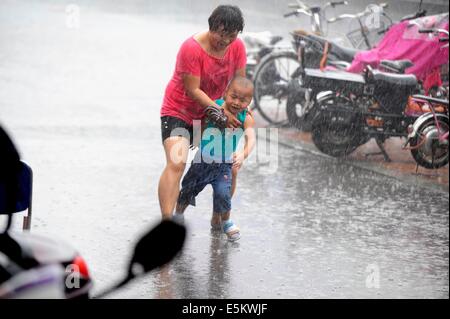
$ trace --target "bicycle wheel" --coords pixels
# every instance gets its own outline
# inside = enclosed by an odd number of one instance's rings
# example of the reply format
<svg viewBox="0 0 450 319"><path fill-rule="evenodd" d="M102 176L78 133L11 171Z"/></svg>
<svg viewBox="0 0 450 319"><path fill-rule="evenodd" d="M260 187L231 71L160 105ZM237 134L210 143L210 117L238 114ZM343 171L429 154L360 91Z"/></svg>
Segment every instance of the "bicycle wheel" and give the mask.
<svg viewBox="0 0 450 319"><path fill-rule="evenodd" d="M254 101L255 107L264 119L271 124L277 125L282 124L287 122L286 104L287 100L289 83L300 65L296 54L290 50L285 52L275 52L265 57L260 63L255 73L254 80Z"/></svg>

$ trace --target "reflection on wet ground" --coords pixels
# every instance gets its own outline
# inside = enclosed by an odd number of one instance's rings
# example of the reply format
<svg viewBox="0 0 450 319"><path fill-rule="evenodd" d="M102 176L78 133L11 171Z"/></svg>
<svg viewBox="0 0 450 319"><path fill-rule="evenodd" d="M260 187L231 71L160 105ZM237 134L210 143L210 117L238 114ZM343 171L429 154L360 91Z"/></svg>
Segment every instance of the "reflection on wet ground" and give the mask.
<svg viewBox="0 0 450 319"><path fill-rule="evenodd" d="M208 232L211 193L201 195L197 208L189 208L185 214L190 232L189 242L182 256L167 268L162 279L156 283L158 289L171 291L171 297L178 298L436 298L448 297L448 194L430 192L423 188L406 186L396 181L347 165L282 148L280 152L279 168L276 174L267 175L256 166L250 167L240 173L238 192L233 204L234 217L242 229L242 238L238 244L228 243L224 235Z"/></svg>

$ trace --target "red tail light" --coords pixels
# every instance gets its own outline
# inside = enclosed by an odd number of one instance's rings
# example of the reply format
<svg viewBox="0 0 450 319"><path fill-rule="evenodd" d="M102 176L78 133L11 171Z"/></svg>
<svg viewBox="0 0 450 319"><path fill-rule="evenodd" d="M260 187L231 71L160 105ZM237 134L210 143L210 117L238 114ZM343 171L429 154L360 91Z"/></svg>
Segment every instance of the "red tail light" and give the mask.
<svg viewBox="0 0 450 319"><path fill-rule="evenodd" d="M89 278L89 273L87 265L83 258L80 256L76 256L72 263L83 277L88 278Z"/></svg>

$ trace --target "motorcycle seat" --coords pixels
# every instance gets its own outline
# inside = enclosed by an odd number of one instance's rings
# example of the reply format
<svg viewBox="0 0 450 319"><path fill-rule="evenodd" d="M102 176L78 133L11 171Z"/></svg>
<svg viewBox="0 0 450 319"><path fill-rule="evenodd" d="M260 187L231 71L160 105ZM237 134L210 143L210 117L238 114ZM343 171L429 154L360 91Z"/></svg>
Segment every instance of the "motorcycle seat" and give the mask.
<svg viewBox="0 0 450 319"><path fill-rule="evenodd" d="M410 67L414 66L414 64L409 60L380 60L380 65L392 71L399 73L405 73L405 70Z"/></svg>
<svg viewBox="0 0 450 319"><path fill-rule="evenodd" d="M343 60L348 62L352 62L354 58L357 53L361 52L362 51L357 49L346 47L341 46L336 43L330 41L331 45L331 52L332 52L338 57Z"/></svg>
<svg viewBox="0 0 450 319"><path fill-rule="evenodd" d="M341 60L347 62L352 62L356 54L362 50L360 50L341 46L334 42L313 34L308 34L308 37L322 44L324 46L326 42L330 43L331 47L329 52L333 55L339 60Z"/></svg>
<svg viewBox="0 0 450 319"><path fill-rule="evenodd" d="M411 86L416 86L418 82L416 76L412 74L395 74L373 70L372 73L373 79L376 81L381 81L398 85Z"/></svg>
<svg viewBox="0 0 450 319"><path fill-rule="evenodd" d="M318 69L313 69L307 68L306 67L305 72L306 77L320 78L324 79L341 81L350 82L354 82L362 84L365 84L365 80L363 75L359 74L346 72L337 70L336 71L332 70L328 70L322 71Z"/></svg>

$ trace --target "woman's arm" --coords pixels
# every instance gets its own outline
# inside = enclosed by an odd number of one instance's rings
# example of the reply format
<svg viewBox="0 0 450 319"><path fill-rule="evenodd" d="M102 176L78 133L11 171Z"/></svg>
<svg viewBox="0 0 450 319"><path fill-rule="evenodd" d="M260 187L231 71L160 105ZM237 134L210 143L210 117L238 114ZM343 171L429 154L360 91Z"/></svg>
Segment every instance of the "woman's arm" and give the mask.
<svg viewBox="0 0 450 319"><path fill-rule="evenodd" d="M200 89L200 77L188 74L184 74L183 77L183 82L185 90L189 97L198 103L203 107L205 108L208 106L213 105L219 107L204 91Z"/></svg>
<svg viewBox="0 0 450 319"><path fill-rule="evenodd" d="M189 97L198 103L204 108L212 105L213 106L219 107L204 91L200 89L200 77L191 75L186 73L183 77L183 81L184 87ZM225 111L225 115L226 115L228 119L227 126L233 128L239 128L242 124L232 113Z"/></svg>
<svg viewBox="0 0 450 319"><path fill-rule="evenodd" d="M240 68L242 69L237 69L235 73L236 76L239 76L246 77L246 72L245 68Z"/></svg>

